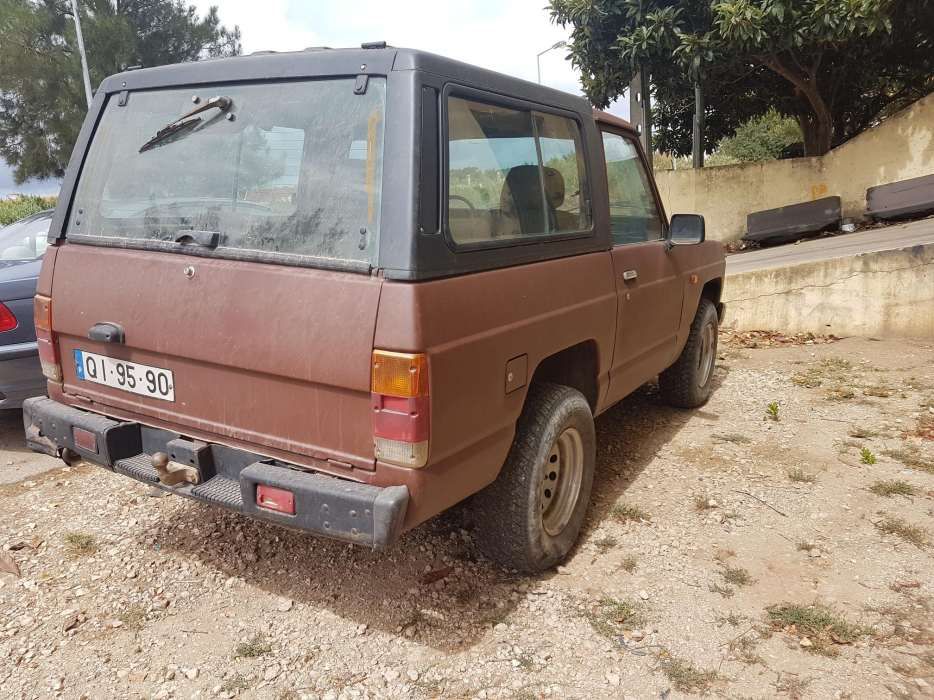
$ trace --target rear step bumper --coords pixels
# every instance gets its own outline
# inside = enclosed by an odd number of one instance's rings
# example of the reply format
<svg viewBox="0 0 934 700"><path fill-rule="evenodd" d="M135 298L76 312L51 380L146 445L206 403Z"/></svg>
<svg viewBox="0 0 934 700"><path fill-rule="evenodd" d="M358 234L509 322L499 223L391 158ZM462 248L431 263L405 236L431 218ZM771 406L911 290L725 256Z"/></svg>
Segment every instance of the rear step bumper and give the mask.
<svg viewBox="0 0 934 700"><path fill-rule="evenodd" d="M379 548L390 545L400 534L409 498L407 486L377 487L292 468L285 463L226 446L190 440L178 434L132 422L122 422L61 404L51 399L40 397L25 400L23 410L27 446L35 451L58 457L67 449L85 460L169 492L311 533ZM157 452L169 454L172 460L196 468L201 478L197 485L185 483L172 487L161 484L151 456ZM290 515L262 508L256 504L256 491L259 484L289 491L294 495L295 515ZM74 428L81 430L83 447L75 442ZM93 445L89 444L88 432L94 436Z"/></svg>

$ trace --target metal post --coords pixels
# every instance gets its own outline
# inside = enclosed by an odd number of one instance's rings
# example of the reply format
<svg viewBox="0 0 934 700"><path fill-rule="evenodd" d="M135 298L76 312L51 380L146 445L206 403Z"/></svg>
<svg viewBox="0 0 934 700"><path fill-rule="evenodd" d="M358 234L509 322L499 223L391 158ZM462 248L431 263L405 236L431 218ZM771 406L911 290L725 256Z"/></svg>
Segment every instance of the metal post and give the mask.
<svg viewBox="0 0 934 700"><path fill-rule="evenodd" d="M538 53L536 57L537 65L537 80L538 84L541 84L541 72L540 59L542 55L549 52L549 51L567 46L567 41L559 41L550 47Z"/></svg>
<svg viewBox="0 0 934 700"><path fill-rule="evenodd" d="M90 109L93 97L86 54L78 9L77 0L70 0L72 8L73 17L75 24L78 46L82 68L82 74L84 85L88 109Z"/></svg>
<svg viewBox="0 0 934 700"><path fill-rule="evenodd" d="M700 80L695 80L695 111L693 125L693 168L698 169L704 167L704 153L705 149L704 140L705 125L704 102L703 93Z"/></svg>
<svg viewBox="0 0 934 700"><path fill-rule="evenodd" d="M652 122L650 88L648 76L645 70L640 68L635 75L629 86L630 106L630 119L636 128L647 159L649 168L651 168L653 163Z"/></svg>

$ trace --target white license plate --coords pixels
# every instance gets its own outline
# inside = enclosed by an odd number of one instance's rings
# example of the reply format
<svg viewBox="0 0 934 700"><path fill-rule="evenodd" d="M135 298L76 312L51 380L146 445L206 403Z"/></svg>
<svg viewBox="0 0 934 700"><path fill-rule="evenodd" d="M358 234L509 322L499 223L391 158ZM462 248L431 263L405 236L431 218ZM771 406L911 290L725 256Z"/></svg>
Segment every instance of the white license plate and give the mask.
<svg viewBox="0 0 934 700"><path fill-rule="evenodd" d="M174 377L171 371L147 365L125 361L81 350L74 350L75 365L78 379L97 383L144 396L174 402Z"/></svg>

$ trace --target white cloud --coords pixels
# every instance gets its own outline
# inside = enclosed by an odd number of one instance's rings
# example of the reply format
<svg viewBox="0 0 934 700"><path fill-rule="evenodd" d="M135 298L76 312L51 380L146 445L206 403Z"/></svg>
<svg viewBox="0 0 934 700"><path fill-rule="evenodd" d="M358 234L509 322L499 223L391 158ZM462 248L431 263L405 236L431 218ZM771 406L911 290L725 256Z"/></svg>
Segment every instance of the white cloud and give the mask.
<svg viewBox="0 0 934 700"><path fill-rule="evenodd" d="M567 31L551 23L544 0L458 0L414 0L392 3L381 0L351 0L346 2L285 0L196 0L201 12L217 4L222 23L240 25L245 53L262 50L298 50L311 46L352 47L366 41L385 40L391 45L422 49L532 81L536 81L536 54L559 41L569 39ZM566 58L566 48L548 52L541 59L542 83L575 94L581 93L578 75ZM623 101L610 110L624 116L628 115L628 104Z"/></svg>

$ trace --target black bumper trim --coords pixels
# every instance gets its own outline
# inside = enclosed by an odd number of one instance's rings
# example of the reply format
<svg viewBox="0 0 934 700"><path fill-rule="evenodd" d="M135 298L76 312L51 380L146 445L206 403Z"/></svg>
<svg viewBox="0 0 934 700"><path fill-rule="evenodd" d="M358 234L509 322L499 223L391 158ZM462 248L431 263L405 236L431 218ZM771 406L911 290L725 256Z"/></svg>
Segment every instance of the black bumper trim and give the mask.
<svg viewBox="0 0 934 700"><path fill-rule="evenodd" d="M167 451L184 436L132 422L117 421L41 397L24 402L24 419L28 447L58 457L66 447L88 461L169 492L311 533L379 548L390 545L400 535L409 499L407 486L378 487L303 470L288 464L224 446L200 443L199 454L191 459L205 480L196 486L186 484L170 487L160 484L150 456L157 451ZM289 515L259 507L256 503L256 489L259 484L290 490L295 496L295 515ZM95 433L98 451L93 453L75 446L72 433L73 426Z"/></svg>

